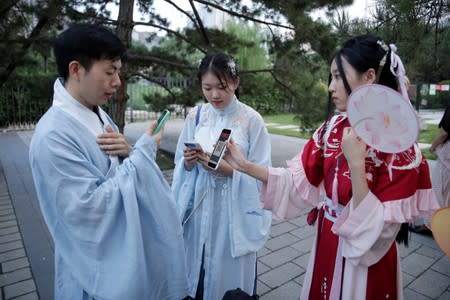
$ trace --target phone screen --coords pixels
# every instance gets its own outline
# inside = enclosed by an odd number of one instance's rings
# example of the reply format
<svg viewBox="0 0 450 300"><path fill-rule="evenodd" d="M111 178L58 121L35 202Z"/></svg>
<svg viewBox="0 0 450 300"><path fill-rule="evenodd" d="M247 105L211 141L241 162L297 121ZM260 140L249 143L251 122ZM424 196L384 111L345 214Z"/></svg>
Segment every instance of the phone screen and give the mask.
<svg viewBox="0 0 450 300"><path fill-rule="evenodd" d="M225 148L225 143L229 138L231 133L231 129L223 129L221 133L209 160L208 165L210 167L216 169L223 155Z"/></svg>

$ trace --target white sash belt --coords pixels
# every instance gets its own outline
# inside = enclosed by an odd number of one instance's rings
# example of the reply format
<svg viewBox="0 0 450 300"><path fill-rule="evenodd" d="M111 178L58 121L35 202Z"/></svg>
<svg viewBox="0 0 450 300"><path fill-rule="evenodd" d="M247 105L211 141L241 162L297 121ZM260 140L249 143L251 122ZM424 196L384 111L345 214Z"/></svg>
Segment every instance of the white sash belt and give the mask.
<svg viewBox="0 0 450 300"><path fill-rule="evenodd" d="M332 200L327 197L325 197L323 206L322 206L324 210L324 217L334 223L341 213L344 208L344 206L340 204L338 204L338 207L334 208L333 205Z"/></svg>

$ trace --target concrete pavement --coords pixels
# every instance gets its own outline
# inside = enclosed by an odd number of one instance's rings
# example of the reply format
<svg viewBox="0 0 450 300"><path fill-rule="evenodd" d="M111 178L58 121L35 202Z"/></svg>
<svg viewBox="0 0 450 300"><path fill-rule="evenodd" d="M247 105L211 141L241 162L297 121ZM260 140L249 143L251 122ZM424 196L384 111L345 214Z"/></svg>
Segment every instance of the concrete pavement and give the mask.
<svg viewBox="0 0 450 300"><path fill-rule="evenodd" d="M0 299L53 299L53 245L40 213L28 162L28 146L32 136L32 131L0 133L0 173ZM306 224L305 215L292 220L273 223L269 241L258 253L258 292L261 296L260 300L291 299L298 299L309 256L314 232L314 228ZM443 254L432 237L422 236L411 232L410 246L406 248L400 245L405 296L406 300L439 299L450 299L450 259ZM305 141L287 137L271 135L273 166L285 166L285 161L299 152ZM166 151L173 152L179 132L183 124L183 120L171 120L166 126L164 139L160 148ZM149 123L134 123L126 126L125 135L131 142L135 141L147 127ZM172 171L167 169L164 173L167 179L171 181Z"/></svg>

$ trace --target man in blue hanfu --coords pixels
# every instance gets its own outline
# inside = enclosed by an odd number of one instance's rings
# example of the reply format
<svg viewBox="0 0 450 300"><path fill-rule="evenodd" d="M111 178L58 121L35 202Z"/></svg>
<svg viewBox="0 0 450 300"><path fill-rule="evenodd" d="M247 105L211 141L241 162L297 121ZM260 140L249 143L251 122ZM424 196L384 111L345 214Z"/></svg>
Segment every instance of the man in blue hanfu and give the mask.
<svg viewBox="0 0 450 300"><path fill-rule="evenodd" d="M53 102L51 107L39 121L30 146L30 159L33 176L42 212L55 244L55 299L122 299L140 300L153 299L183 299L187 294L187 285L182 230L170 189L155 161L156 151L162 137L162 131L152 136L156 123L152 124L132 148L128 144L108 115L100 108L118 89L121 83L119 74L126 49L115 34L102 27L88 24L72 26L56 38L54 49L58 71L61 77L55 81Z"/></svg>

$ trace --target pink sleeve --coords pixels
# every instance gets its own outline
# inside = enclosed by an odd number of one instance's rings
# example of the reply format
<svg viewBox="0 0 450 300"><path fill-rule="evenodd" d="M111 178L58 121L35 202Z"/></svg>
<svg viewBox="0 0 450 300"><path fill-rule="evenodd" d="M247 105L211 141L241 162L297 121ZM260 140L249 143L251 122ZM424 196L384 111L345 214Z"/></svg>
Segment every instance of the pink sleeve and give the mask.
<svg viewBox="0 0 450 300"><path fill-rule="evenodd" d="M385 222L390 223L404 223L411 222L418 218L426 218L430 216L435 210L439 208L439 205L436 199L434 192L430 187L426 189L420 189L415 192L412 196L405 198L392 201L387 201L383 202L384 208L384 218Z"/></svg>
<svg viewBox="0 0 450 300"><path fill-rule="evenodd" d="M373 193L369 192L355 210L353 207L353 201L350 201L336 221L331 230L341 238L342 246L342 256L346 258L348 262L356 266L357 265L371 266L377 262L384 256L391 246L394 241L401 224L393 224L385 223L384 218L384 214L385 210L383 205Z"/></svg>
<svg viewBox="0 0 450 300"><path fill-rule="evenodd" d="M263 184L261 196L261 201L263 209L271 210L273 214L273 219L289 219L300 215L307 207L316 206L320 201L320 194L321 188L311 185L307 179L299 154L288 162L288 168L269 168L269 176L267 184Z"/></svg>

